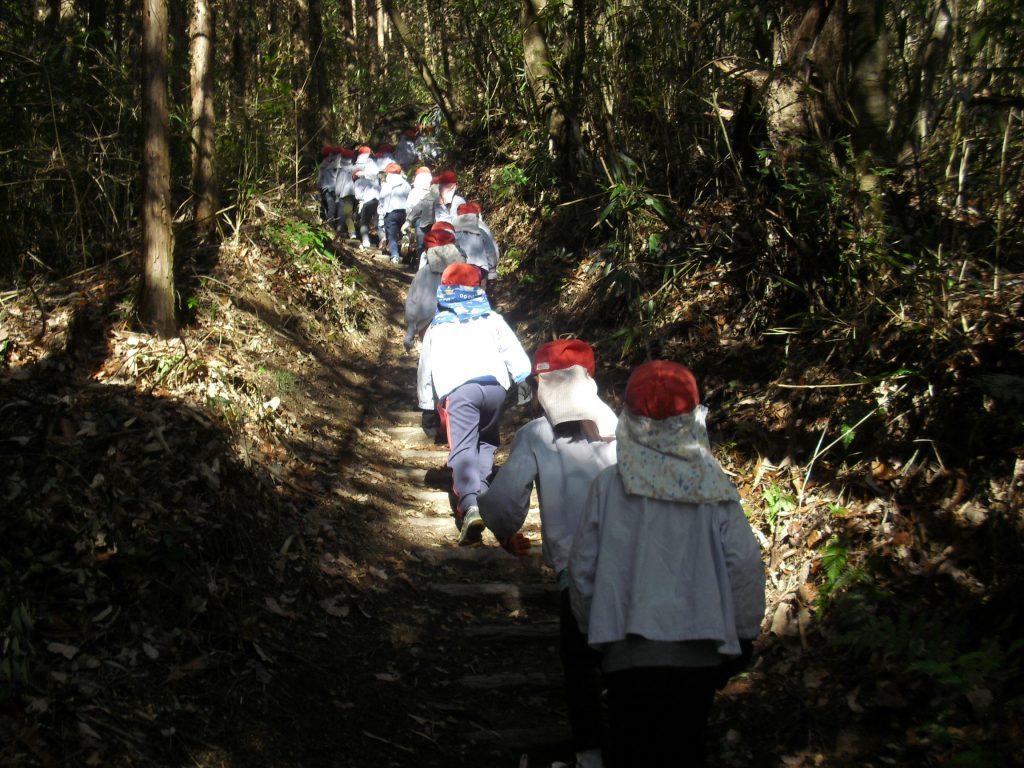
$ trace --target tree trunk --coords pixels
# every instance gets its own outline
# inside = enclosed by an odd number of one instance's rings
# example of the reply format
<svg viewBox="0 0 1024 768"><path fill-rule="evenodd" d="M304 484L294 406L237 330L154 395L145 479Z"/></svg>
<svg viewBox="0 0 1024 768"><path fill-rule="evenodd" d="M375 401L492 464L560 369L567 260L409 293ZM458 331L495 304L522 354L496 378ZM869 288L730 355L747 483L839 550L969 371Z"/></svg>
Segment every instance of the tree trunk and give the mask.
<svg viewBox="0 0 1024 768"><path fill-rule="evenodd" d="M953 27L952 15L946 0L938 0L929 16L927 36L928 42L924 49L920 67L920 76L913 81L910 95L907 101L906 118L900 122L907 132L903 138L905 150L918 151L931 132L932 113L934 109L933 92L940 71L947 66Z"/></svg>
<svg viewBox="0 0 1024 768"><path fill-rule="evenodd" d="M313 146L317 148L333 136L332 121L331 96L326 68L327 59L324 44L322 8L321 0L309 0L309 26L312 74L316 96L317 130Z"/></svg>
<svg viewBox="0 0 1024 768"><path fill-rule="evenodd" d="M229 95L226 106L232 110L232 114L225 119L234 118L236 114L240 116L244 114L242 106L245 102L248 85L249 70L246 31L243 18L239 6L241 0L227 0L228 26L231 31L231 87L227 89Z"/></svg>
<svg viewBox="0 0 1024 768"><path fill-rule="evenodd" d="M291 35L293 55L292 64L292 75L294 107L295 152L294 165L294 191L297 200L299 193L299 181L304 168L313 168L317 163L315 147L319 149L319 143L314 144L317 138L317 119L310 95L310 76L313 57L309 42L309 9L307 0L295 0L291 10Z"/></svg>
<svg viewBox="0 0 1024 768"><path fill-rule="evenodd" d="M191 39L191 71L190 75L192 132L192 170L195 223L198 237L205 240L209 237L216 223L217 207L217 193L215 157L215 135L216 119L213 92L213 37L214 21L210 0L193 0L194 4L190 31Z"/></svg>
<svg viewBox="0 0 1024 768"><path fill-rule="evenodd" d="M386 12L397 37L408 55L412 60L426 87L433 97L441 111L447 125L454 136L462 136L465 132L465 125L455 117L453 105L450 96L440 87L423 56L413 45L410 33L402 18L394 8L392 0L382 0Z"/></svg>
<svg viewBox="0 0 1024 768"><path fill-rule="evenodd" d="M555 90L550 53L539 17L546 4L546 0L521 0L521 26L526 74L536 102L547 125L552 154L556 160L572 160L574 153L574 127L561 102L560 96Z"/></svg>
<svg viewBox="0 0 1024 768"><path fill-rule="evenodd" d="M173 238L170 208L170 156L167 70L168 64L168 15L167 0L143 0L143 66L142 111L144 138L142 161L143 202L142 221L143 244L142 249L143 266L139 302L139 316L142 323L164 338L174 337L177 331L175 315L173 273Z"/></svg>

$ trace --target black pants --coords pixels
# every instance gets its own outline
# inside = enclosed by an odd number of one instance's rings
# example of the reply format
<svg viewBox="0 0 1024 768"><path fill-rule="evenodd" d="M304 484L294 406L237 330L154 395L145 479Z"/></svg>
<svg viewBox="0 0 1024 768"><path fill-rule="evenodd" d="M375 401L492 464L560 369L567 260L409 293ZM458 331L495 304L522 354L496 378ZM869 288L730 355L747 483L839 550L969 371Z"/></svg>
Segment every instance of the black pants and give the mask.
<svg viewBox="0 0 1024 768"><path fill-rule="evenodd" d="M606 674L609 699L609 767L614 768L635 768L639 766L653 766L679 768L703 768L706 731L719 674L718 668L658 667L637 667Z"/></svg>
<svg viewBox="0 0 1024 768"><path fill-rule="evenodd" d="M560 596L560 637L559 650L564 673L564 685L574 750L580 752L601 747L605 730L601 704L600 653L588 645L586 635L580 631L571 609L569 589L562 589Z"/></svg>

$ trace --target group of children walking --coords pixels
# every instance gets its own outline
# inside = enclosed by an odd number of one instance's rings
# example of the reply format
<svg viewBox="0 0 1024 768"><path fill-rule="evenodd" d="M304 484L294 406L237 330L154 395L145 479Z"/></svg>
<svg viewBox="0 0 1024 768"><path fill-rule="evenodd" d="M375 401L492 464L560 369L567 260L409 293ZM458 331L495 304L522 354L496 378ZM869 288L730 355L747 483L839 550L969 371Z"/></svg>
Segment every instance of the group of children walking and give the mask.
<svg viewBox="0 0 1024 768"><path fill-rule="evenodd" d="M417 378L417 403L425 413L436 414L448 442L459 546L480 544L485 528L512 554L525 555L532 545L521 533L534 486L539 497L544 559L557 576L560 589L560 654L577 767L704 766L705 732L715 692L749 662L765 609L765 578L758 545L740 504L737 489L711 452L697 381L688 367L661 359L638 366L629 378L618 416L598 394L594 350L579 338L542 343L531 356L491 303L500 253L478 205L461 197L453 170L433 174L417 149L417 131L409 130L394 146L326 147L319 180L323 215L335 228L369 248L373 222L394 263L401 262L400 239L407 230L415 232L414 264L419 263L406 298L406 351L421 339ZM506 463L494 472L503 409L511 400L537 403L539 415L516 433Z"/></svg>
<svg viewBox="0 0 1024 768"><path fill-rule="evenodd" d="M362 249L372 248L371 233L376 232L379 244L386 244L392 263L399 263L401 238L409 207L423 197L424 187L411 184L404 175L422 159L435 156L436 150L427 129L411 128L404 131L397 144L381 143L375 149L366 144L351 148L326 144L322 148L317 181L320 197L320 216L339 234L345 234L350 239L359 239Z"/></svg>
<svg viewBox="0 0 1024 768"><path fill-rule="evenodd" d="M641 365L630 375L618 416L597 394L594 350L580 339L543 343L530 358L508 324L491 306L487 289L493 263L459 234L484 233L483 226L457 228L461 216L480 216L459 199L454 172L437 175L432 224L424 233L422 263L407 295L405 347L410 351L421 336L416 395L421 410L437 411L447 436L460 546L479 544L486 527L514 555L529 553L530 543L521 533L535 485L539 497L544 557L560 584L560 654L577 767L704 766L705 731L715 692L749 662L765 609L764 572L757 541L740 505L737 489L711 452L697 381L688 367L662 359ZM493 472L503 408L514 394L517 403L538 402L540 415L516 432L506 463Z"/></svg>

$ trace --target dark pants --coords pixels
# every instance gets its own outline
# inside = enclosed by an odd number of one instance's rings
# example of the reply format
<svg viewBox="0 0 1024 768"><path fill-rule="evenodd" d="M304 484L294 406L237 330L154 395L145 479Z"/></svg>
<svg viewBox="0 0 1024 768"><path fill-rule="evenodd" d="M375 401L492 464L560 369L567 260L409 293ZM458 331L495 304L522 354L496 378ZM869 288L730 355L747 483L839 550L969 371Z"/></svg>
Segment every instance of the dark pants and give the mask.
<svg viewBox="0 0 1024 768"><path fill-rule="evenodd" d="M391 261L396 262L400 260L401 233L401 229L406 217L406 210L395 210L385 214L384 219L384 223L385 237L388 243L388 247Z"/></svg>
<svg viewBox="0 0 1024 768"><path fill-rule="evenodd" d="M333 189L329 188L322 188L320 191L320 211L323 221L333 227L335 226L336 220L338 213L338 199Z"/></svg>
<svg viewBox="0 0 1024 768"><path fill-rule="evenodd" d="M339 234L344 230L350 238L356 238L356 223L355 221L356 201L354 196L350 195L340 198L338 207L339 211L336 225L336 229Z"/></svg>
<svg viewBox="0 0 1024 768"><path fill-rule="evenodd" d="M580 752L601 747L605 730L600 698L601 694L600 675L601 654L588 645L586 635L581 632L571 609L569 589L562 589L560 597L560 635L559 650L564 673L564 685L574 750Z"/></svg>
<svg viewBox="0 0 1024 768"><path fill-rule="evenodd" d="M677 768L703 768L706 728L719 675L718 668L658 667L638 667L606 674L609 710L609 767L614 768L631 768L650 765Z"/></svg>
<svg viewBox="0 0 1024 768"><path fill-rule="evenodd" d="M446 422L449 448L448 467L452 470L454 491L458 499L458 511L463 514L470 506L477 506L477 495L484 492L489 486L489 476L493 467L493 459L500 442L500 423L501 409L506 393L504 388L496 382L469 382L458 387L448 395L442 406Z"/></svg>
<svg viewBox="0 0 1024 768"><path fill-rule="evenodd" d="M359 212L359 233L361 237L369 237L370 227L372 222L376 221L377 215L378 200L374 200L366 201Z"/></svg>

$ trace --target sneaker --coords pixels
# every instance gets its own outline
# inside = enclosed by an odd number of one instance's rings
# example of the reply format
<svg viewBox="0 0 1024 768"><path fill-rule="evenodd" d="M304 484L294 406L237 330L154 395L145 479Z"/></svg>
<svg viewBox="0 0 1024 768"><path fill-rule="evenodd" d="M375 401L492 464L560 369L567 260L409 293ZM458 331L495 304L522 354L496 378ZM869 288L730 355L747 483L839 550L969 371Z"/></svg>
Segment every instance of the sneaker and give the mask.
<svg viewBox="0 0 1024 768"><path fill-rule="evenodd" d="M390 263L396 265L398 265L402 263L400 258L398 257L391 257L390 259Z"/></svg>
<svg viewBox="0 0 1024 768"><path fill-rule="evenodd" d="M481 542L485 525L476 506L471 506L465 512L463 519L459 538L458 542L459 546L468 546Z"/></svg>
<svg viewBox="0 0 1024 768"><path fill-rule="evenodd" d="M370 242L369 238L364 236L361 240L361 249L370 249L372 246Z"/></svg>

